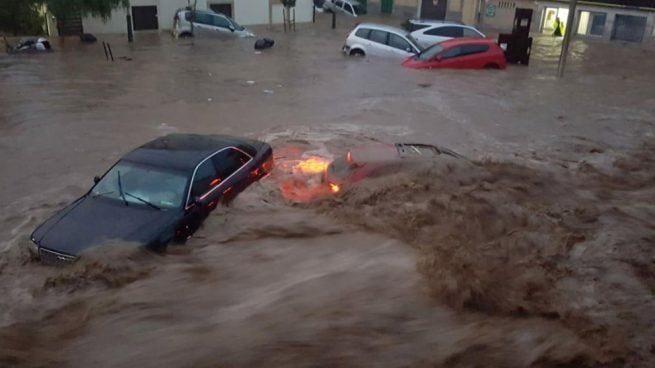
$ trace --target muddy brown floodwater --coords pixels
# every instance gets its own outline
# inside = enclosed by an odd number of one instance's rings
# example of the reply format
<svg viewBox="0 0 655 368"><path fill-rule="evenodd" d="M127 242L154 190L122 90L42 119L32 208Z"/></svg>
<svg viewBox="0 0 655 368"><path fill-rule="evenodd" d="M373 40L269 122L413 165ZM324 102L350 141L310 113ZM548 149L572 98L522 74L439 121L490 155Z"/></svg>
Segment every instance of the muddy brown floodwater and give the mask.
<svg viewBox="0 0 655 368"><path fill-rule="evenodd" d="M54 41L55 52L47 55L0 56L0 291L0 367L229 367L233 366L526 367L655 367L655 88L655 52L652 46L574 42L566 79L554 79L559 40L537 36L529 68L511 66L505 71L416 71L403 69L393 61L344 58L338 51L351 25L340 22L338 30L329 30L329 18L319 14L316 25L299 25L295 35L259 28L256 32L276 39L275 48L254 54L251 40L173 40L166 34L140 34L130 46L120 36L102 38L112 44L116 62L106 62L100 45L80 45L76 40ZM171 132L222 133L260 138L274 145L278 165L274 174L249 188L228 208L219 208L186 245L172 245L165 256L148 255L127 243L90 250L73 268L52 268L30 261L24 248L31 231L48 216L87 190L95 175L103 172L126 151L152 138ZM313 157L328 160L357 145L379 142L409 141L441 144L467 156L469 160L440 160L367 182L338 197L283 196L284 185L300 182L292 167L300 160ZM302 176L300 190L311 191L318 178Z"/></svg>

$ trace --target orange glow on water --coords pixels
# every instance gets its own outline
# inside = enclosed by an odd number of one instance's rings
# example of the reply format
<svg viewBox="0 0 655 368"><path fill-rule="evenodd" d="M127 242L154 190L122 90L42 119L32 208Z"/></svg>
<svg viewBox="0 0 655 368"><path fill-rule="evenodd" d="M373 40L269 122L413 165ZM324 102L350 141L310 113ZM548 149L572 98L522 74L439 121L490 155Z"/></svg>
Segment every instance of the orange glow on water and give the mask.
<svg viewBox="0 0 655 368"><path fill-rule="evenodd" d="M313 157L301 161L297 163L294 167L294 171L305 174L319 174L325 172L329 163L328 159Z"/></svg>
<svg viewBox="0 0 655 368"><path fill-rule="evenodd" d="M329 183L329 187L331 192L336 194L337 193L340 191L340 186L336 184L332 183Z"/></svg>

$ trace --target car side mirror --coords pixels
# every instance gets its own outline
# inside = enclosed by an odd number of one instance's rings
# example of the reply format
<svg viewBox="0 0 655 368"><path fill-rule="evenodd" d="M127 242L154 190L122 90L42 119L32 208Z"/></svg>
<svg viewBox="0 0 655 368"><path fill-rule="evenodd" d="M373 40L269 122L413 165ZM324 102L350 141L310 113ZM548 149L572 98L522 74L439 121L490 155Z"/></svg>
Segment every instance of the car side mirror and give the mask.
<svg viewBox="0 0 655 368"><path fill-rule="evenodd" d="M98 176L94 176L93 180L95 185L96 184L100 181L101 178Z"/></svg>
<svg viewBox="0 0 655 368"><path fill-rule="evenodd" d="M229 25L229 27L228 27L232 33L233 31L234 33L235 29L233 25Z"/></svg>
<svg viewBox="0 0 655 368"><path fill-rule="evenodd" d="M192 200L193 200L193 204L197 205L195 206L200 206L202 205L202 201L200 197L198 196L194 196Z"/></svg>
<svg viewBox="0 0 655 368"><path fill-rule="evenodd" d="M408 47L405 49L406 52L411 53L415 53L413 49L412 51L412 48Z"/></svg>

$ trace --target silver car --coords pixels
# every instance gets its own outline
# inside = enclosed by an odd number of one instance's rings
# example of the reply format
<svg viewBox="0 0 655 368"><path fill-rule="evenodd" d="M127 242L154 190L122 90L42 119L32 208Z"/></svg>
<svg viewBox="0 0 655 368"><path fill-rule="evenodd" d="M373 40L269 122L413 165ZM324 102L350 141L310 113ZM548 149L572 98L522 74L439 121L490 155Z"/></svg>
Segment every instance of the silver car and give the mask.
<svg viewBox="0 0 655 368"><path fill-rule="evenodd" d="M421 28L410 33L410 34L417 42L421 47L426 48L435 44L449 39L465 37L470 38L485 38L485 35L473 27L457 24L444 22L442 23L434 23Z"/></svg>
<svg viewBox="0 0 655 368"><path fill-rule="evenodd" d="M350 16L357 17L366 14L366 8L356 1L352 0L326 0L323 4L323 8L330 11L335 12L340 12Z"/></svg>
<svg viewBox="0 0 655 368"><path fill-rule="evenodd" d="M191 21L193 21L193 33L203 34L209 34L226 35L240 37L254 37L253 33L237 23L232 19L224 14L201 10L192 11L187 9L179 9L174 17L173 36L178 37L191 36Z"/></svg>
<svg viewBox="0 0 655 368"><path fill-rule="evenodd" d="M404 58L421 53L422 49L408 33L398 28L384 25L369 23L362 23L355 28L348 36L344 45L342 51L348 55L355 56L366 56L371 55L375 56L399 58Z"/></svg>

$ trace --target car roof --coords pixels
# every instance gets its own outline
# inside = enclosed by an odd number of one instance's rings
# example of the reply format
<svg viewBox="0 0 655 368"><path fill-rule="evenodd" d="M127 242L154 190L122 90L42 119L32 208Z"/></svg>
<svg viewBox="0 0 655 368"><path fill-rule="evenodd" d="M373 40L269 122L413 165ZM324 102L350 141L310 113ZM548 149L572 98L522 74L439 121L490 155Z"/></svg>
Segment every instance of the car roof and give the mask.
<svg viewBox="0 0 655 368"><path fill-rule="evenodd" d="M442 41L442 42L437 43L441 46L445 48L454 46L472 44L496 44L496 40L489 38L471 38L463 37L461 38L455 38Z"/></svg>
<svg viewBox="0 0 655 368"><path fill-rule="evenodd" d="M409 22L415 24L436 25L442 24L445 25L463 25L462 23L457 21L443 20L421 19L410 19Z"/></svg>
<svg viewBox="0 0 655 368"><path fill-rule="evenodd" d="M426 23L427 27L420 29L423 31L431 28L450 27L455 27L473 29L474 29L478 30L474 27L462 24L452 23Z"/></svg>
<svg viewBox="0 0 655 368"><path fill-rule="evenodd" d="M358 29L362 27L381 30L389 32L392 32L403 35L407 35L409 33L408 32L402 29L395 27L387 25L382 24L370 23L360 23L356 28Z"/></svg>
<svg viewBox="0 0 655 368"><path fill-rule="evenodd" d="M252 146L253 141L247 139L224 135L173 134L169 134L155 139L142 145L125 155L122 160L138 163L156 166L189 173L193 171L198 164L207 157L219 150L229 147L235 147L245 151L252 156L256 153L256 148Z"/></svg>

